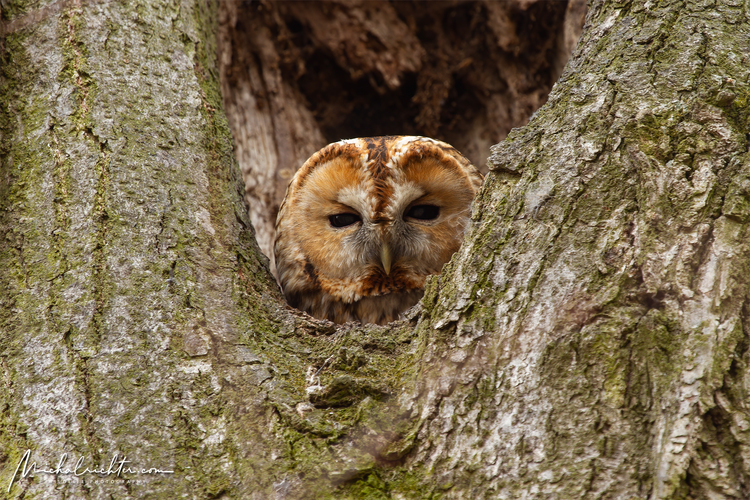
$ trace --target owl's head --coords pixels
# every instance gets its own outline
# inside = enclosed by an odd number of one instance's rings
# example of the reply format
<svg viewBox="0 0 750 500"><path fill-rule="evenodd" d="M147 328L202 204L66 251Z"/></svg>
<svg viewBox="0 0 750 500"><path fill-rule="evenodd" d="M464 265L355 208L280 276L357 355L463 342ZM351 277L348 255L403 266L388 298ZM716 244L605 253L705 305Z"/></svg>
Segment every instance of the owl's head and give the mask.
<svg viewBox="0 0 750 500"><path fill-rule="evenodd" d="M357 321L383 324L396 318L399 313L414 305L422 297L426 276L437 274L459 247L470 216L470 205L482 182L482 176L468 160L448 144L428 138L408 136L390 136L347 140L334 143L317 152L299 169L289 185L276 222L275 256L279 280L289 303L319 318L336 322Z"/></svg>

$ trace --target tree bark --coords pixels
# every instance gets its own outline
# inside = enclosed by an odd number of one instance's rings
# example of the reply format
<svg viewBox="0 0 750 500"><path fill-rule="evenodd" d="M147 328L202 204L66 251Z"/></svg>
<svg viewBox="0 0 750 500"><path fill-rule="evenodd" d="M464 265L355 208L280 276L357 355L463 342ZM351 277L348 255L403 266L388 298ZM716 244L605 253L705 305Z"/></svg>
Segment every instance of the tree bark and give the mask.
<svg viewBox="0 0 750 500"><path fill-rule="evenodd" d="M214 36L219 18L214 4L184 0L178 4L61 2L25 9L10 3L2 12L0 239L0 356L3 378L0 394L0 489L9 497L72 498L747 498L750 494L750 411L747 404L750 169L748 142L750 83L750 10L744 2L591 2L582 40L543 109L494 150L465 244L441 275L430 281L422 305L401 322L384 327L331 324L314 320L285 306L249 223L219 88ZM40 468L54 469L65 452L70 468L80 456L88 468L106 467L114 456L126 458L134 469L160 468L174 473L105 475L46 473L21 478L16 470L27 450Z"/></svg>
<svg viewBox="0 0 750 500"><path fill-rule="evenodd" d="M579 47L546 104L526 128L517 130L492 153L491 170L474 213L476 222L466 244L427 295L425 318L417 329L429 333L420 387L404 405L415 408L422 419L409 466L434 471L432 481L447 488L445 497L527 498L747 498L749 491L747 377L748 203L748 61L750 49L747 6L740 3L697 4L692 2L593 2Z"/></svg>
<svg viewBox="0 0 750 500"><path fill-rule="evenodd" d="M11 498L127 498L218 497L242 476L248 485L256 480L237 473L233 450L245 448L247 439L267 440L265 428L247 425L242 433L227 435L233 412L270 413L258 400L267 369L246 345L253 317L276 317L259 311L280 306L281 298L253 239L241 193L241 177L232 157L232 140L221 107L215 57L216 9L202 2L161 3L143 2L72 2L56 2L25 12L15 5L3 10L1 245L2 423L0 430L0 491ZM37 473L25 480L17 469L27 449L40 468L55 469L66 453L65 467L73 469L81 456L84 468L105 470L114 457L125 457L136 470L157 468L175 473L107 475ZM243 387L241 403L227 404L233 383ZM218 367L225 364L247 373L235 379Z"/></svg>

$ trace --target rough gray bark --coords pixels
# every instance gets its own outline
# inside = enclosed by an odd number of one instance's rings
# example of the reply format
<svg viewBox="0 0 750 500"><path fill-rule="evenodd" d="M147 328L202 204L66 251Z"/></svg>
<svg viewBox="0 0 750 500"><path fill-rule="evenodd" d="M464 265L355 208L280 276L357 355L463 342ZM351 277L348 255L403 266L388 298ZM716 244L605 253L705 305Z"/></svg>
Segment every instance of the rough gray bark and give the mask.
<svg viewBox="0 0 750 500"><path fill-rule="evenodd" d="M69 498L744 498L750 496L747 293L750 160L748 153L750 10L743 2L592 2L582 42L544 108L493 152L490 172L474 212L475 223L462 250L428 288L422 309L400 324L366 328L315 322L285 307L251 233L221 102L213 34L217 23L213 5L186 1L177 4L66 2L26 10L3 6L0 216L0 355L3 377L0 393L0 489L10 497ZM41 466L54 467L63 453L106 467L113 454L125 454L134 466L173 469L175 474L106 479L40 473L8 484L26 449Z"/></svg>
<svg viewBox="0 0 750 500"><path fill-rule="evenodd" d="M420 415L421 423L409 466L433 470L434 482L447 486L446 498L747 498L750 494L747 307L750 255L748 244L748 68L750 36L748 4L740 2L593 2L579 47L546 104L528 126L513 133L491 156L492 169L475 212L476 224L459 256L442 276L425 306L430 316L417 329L430 333L419 390L402 401Z"/></svg>
<svg viewBox="0 0 750 500"><path fill-rule="evenodd" d="M226 379L213 366L230 362L245 368L256 359L237 346L230 361L220 353L223 343L240 344L236 337L247 333L249 302L260 303L260 294L242 284L251 276L255 287L279 301L252 237L241 194L239 173L232 159L231 137L222 111L215 62L215 14L200 1L155 5L151 2L57 2L24 10L16 4L3 5L2 86L2 161L0 243L0 336L2 371L0 442L0 491L11 498L209 497L227 489L233 474L226 431L230 419L225 411ZM125 456L133 467L173 470L174 474L129 475L130 482L110 476L36 474L34 479L11 478L26 449L41 468L55 468L63 454L68 453L67 467L73 468L79 456L85 458L84 467L107 467L114 455ZM254 384L251 370L242 383Z"/></svg>

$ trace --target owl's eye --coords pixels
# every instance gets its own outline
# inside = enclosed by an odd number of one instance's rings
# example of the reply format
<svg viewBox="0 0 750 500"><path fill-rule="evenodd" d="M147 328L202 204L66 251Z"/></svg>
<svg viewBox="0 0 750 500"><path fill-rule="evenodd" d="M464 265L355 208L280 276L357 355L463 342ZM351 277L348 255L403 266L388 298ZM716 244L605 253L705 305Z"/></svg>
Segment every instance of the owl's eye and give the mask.
<svg viewBox="0 0 750 500"><path fill-rule="evenodd" d="M334 227L338 228L343 227L349 226L356 223L361 221L361 217L359 215L351 213L342 213L340 214L336 214L329 217L330 224Z"/></svg>
<svg viewBox="0 0 750 500"><path fill-rule="evenodd" d="M421 220L432 220L437 218L439 214L439 207L434 205L415 205L408 209L405 215L411 218Z"/></svg>

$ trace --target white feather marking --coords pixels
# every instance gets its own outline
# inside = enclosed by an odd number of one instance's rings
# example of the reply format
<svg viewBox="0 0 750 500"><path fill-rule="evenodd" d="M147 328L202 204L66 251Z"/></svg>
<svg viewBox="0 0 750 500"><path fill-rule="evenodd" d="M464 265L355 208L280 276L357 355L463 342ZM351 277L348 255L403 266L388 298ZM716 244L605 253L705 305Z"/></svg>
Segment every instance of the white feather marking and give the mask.
<svg viewBox="0 0 750 500"><path fill-rule="evenodd" d="M400 182L396 179L391 179L390 182L392 189L392 196L388 203L387 212L389 217L395 219L401 215L401 214L411 202L426 194L426 192L417 184L413 182Z"/></svg>
<svg viewBox="0 0 750 500"><path fill-rule="evenodd" d="M371 218L374 211L375 198L368 191L366 185L358 185L354 186L348 186L338 191L336 197L336 201L340 203L348 206L358 211L361 216Z"/></svg>

